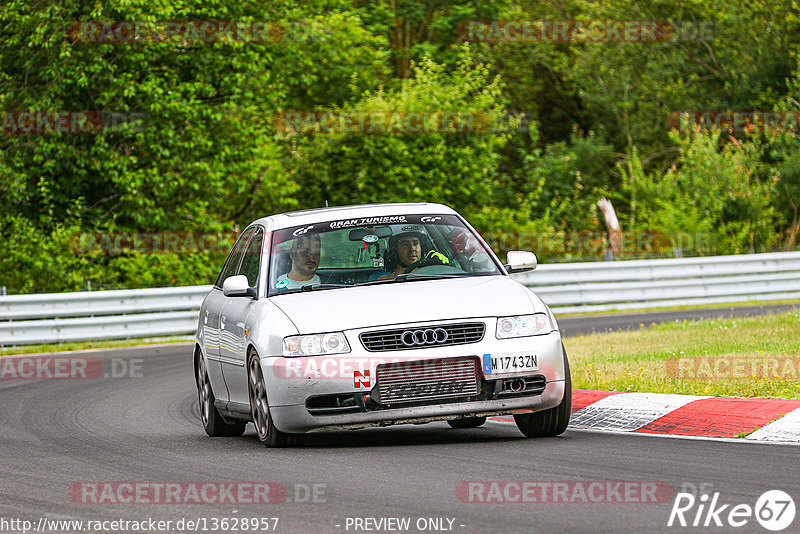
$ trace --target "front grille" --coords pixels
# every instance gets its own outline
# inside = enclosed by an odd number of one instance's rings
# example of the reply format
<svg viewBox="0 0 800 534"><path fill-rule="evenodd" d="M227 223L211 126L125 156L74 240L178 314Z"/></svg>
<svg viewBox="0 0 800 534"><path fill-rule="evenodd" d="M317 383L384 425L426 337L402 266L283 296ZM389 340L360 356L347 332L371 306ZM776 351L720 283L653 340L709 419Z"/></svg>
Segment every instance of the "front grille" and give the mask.
<svg viewBox="0 0 800 534"><path fill-rule="evenodd" d="M475 359L465 358L453 359L400 362L378 365L376 371L377 381L376 388L373 392L375 401L384 405L448 401L477 395L479 390Z"/></svg>
<svg viewBox="0 0 800 534"><path fill-rule="evenodd" d="M373 352L404 350L475 343L483 338L485 330L485 324L480 322L474 323L463 323L417 327L411 327L362 333L359 337L365 350Z"/></svg>

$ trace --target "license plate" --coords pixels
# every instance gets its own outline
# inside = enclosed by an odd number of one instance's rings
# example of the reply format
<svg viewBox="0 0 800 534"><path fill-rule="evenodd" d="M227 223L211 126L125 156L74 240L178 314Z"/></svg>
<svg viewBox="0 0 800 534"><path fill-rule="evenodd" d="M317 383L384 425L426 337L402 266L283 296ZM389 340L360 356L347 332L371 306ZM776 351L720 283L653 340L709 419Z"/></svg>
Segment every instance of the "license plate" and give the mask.
<svg viewBox="0 0 800 534"><path fill-rule="evenodd" d="M539 371L538 359L538 355L527 353L517 353L507 354L483 354L483 371L486 375L491 374L512 373L516 372L535 371Z"/></svg>

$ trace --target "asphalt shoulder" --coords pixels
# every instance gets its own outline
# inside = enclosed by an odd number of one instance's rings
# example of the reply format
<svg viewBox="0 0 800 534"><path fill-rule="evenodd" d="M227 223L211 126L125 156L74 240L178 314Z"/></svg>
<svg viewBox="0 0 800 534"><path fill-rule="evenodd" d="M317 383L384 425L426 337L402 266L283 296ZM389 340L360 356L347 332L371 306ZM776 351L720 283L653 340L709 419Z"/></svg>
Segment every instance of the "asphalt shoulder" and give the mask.
<svg viewBox="0 0 800 534"><path fill-rule="evenodd" d="M565 337L604 332L634 330L665 322L736 317L750 317L783 312L798 308L798 304L779 304L771 305L737 306L702 309L694 309L628 313L616 313L604 315L592 315L560 318L556 315L561 333Z"/></svg>

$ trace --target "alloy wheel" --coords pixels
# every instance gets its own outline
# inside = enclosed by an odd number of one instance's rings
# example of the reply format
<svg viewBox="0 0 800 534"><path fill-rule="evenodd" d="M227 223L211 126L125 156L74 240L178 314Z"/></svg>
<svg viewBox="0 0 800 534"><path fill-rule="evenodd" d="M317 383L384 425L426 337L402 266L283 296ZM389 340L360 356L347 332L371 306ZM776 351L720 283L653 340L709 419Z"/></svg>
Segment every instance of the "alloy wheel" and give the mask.
<svg viewBox="0 0 800 534"><path fill-rule="evenodd" d="M206 374L204 361L202 356L199 361L198 370L198 398L201 417L204 427L208 426L210 414L210 384Z"/></svg>
<svg viewBox="0 0 800 534"><path fill-rule="evenodd" d="M263 441L267 437L269 430L270 417L263 377L260 367L258 358L251 358L249 368L249 387L251 411L252 418L260 439Z"/></svg>

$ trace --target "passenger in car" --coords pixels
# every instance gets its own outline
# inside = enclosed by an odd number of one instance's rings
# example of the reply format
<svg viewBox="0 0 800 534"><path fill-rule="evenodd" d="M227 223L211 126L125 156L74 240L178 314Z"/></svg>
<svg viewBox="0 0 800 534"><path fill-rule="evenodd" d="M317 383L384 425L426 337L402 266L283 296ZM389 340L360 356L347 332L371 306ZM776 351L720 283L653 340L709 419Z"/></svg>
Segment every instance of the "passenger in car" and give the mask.
<svg viewBox="0 0 800 534"><path fill-rule="evenodd" d="M298 289L304 286L310 285L321 284L320 278L316 271L319 265L321 253L321 243L319 235L313 235L309 236L302 236L294 239L289 255L291 260L291 270L286 274L279 276L276 283L276 289L283 289L287 290Z"/></svg>

